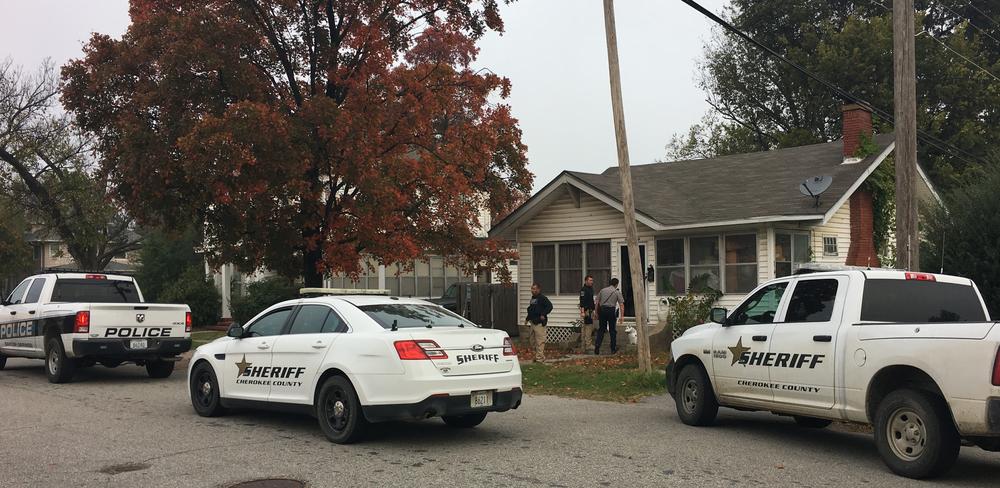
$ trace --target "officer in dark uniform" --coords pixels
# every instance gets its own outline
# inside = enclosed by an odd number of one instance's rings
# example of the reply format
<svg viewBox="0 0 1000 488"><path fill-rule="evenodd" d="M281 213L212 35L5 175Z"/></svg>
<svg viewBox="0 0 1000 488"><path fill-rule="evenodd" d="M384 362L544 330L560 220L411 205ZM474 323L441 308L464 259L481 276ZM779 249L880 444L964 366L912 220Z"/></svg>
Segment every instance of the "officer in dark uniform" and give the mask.
<svg viewBox="0 0 1000 488"><path fill-rule="evenodd" d="M542 292L541 286L537 282L532 284L531 289L531 297L527 311L526 324L529 328L531 341L534 351L535 360L540 362L545 360L545 354L544 350L547 337L546 328L548 316L553 311L553 306L551 302Z"/></svg>
<svg viewBox="0 0 1000 488"><path fill-rule="evenodd" d="M594 280L592 275L587 275L580 293L579 305L581 317L583 321L580 332L581 344L581 350L584 355L592 349L592 338L594 331L594 321L595 301L593 285Z"/></svg>

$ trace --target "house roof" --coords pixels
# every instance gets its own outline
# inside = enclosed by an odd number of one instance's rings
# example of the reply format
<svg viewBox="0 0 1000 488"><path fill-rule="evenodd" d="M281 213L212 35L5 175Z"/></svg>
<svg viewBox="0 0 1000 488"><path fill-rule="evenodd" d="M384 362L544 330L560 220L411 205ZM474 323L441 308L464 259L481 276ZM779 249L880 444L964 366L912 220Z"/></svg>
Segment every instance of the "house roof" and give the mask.
<svg viewBox="0 0 1000 488"><path fill-rule="evenodd" d="M631 168L637 220L656 230L668 230L775 221L827 220L895 147L892 133L873 137L878 150L861 161L851 164L844 164L841 141L706 159L638 165ZM560 186L569 185L621 210L621 182L617 165L599 174L565 171L501 222L496 223L490 231L491 237L497 237L518 226L540 210L539 203L564 194L555 192ZM798 192L800 183L812 176L833 176L833 185L821 196L818 208L814 206L814 201Z"/></svg>

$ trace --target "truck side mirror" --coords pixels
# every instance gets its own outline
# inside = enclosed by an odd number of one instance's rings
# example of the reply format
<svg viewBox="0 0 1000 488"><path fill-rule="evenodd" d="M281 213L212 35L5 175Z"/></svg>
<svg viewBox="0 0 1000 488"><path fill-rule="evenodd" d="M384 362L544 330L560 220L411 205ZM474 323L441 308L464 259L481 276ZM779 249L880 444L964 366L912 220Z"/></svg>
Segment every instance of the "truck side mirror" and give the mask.
<svg viewBox="0 0 1000 488"><path fill-rule="evenodd" d="M233 322L227 331L227 336L234 338L242 338L244 333L243 327L239 323Z"/></svg>
<svg viewBox="0 0 1000 488"><path fill-rule="evenodd" d="M728 313L727 308L722 308L716 307L711 309L710 320L715 323L726 325L726 320Z"/></svg>

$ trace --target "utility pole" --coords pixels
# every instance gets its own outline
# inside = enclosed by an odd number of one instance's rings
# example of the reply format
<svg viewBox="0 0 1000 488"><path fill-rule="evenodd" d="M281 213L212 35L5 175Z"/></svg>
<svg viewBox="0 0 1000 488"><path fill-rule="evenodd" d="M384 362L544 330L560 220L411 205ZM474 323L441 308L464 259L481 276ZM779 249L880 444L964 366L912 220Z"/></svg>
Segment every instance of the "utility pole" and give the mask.
<svg viewBox="0 0 1000 488"><path fill-rule="evenodd" d="M638 340L638 362L640 371L652 372L648 334L646 327L646 296L644 282L645 271L642 267L637 235L637 229L628 150L622 99L613 0L604 0L604 13L614 125L616 134L618 160L622 189L622 199L633 296Z"/></svg>
<svg viewBox="0 0 1000 488"><path fill-rule="evenodd" d="M917 171L917 141L916 124L914 8L913 0L893 0L893 58L894 80L895 161L896 248L896 266L908 270L919 271L919 244L917 199L915 190Z"/></svg>

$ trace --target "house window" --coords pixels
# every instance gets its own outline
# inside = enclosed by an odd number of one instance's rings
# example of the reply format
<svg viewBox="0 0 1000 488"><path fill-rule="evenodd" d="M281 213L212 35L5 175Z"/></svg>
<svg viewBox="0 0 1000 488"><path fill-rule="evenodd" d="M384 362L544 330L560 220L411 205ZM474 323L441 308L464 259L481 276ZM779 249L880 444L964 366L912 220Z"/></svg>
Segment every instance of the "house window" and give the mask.
<svg viewBox="0 0 1000 488"><path fill-rule="evenodd" d="M690 256L690 282L698 287L706 286L721 290L720 279L719 239L716 235L711 237L689 238Z"/></svg>
<svg viewBox="0 0 1000 488"><path fill-rule="evenodd" d="M65 247L61 244L50 244L49 247L50 252L49 254L52 258L63 256L64 252L63 248Z"/></svg>
<svg viewBox="0 0 1000 488"><path fill-rule="evenodd" d="M797 265L809 262L810 238L808 234L797 234L777 233L775 236L775 277L779 277L788 276L792 274Z"/></svg>
<svg viewBox="0 0 1000 488"><path fill-rule="evenodd" d="M532 262L533 280L541 286L544 293L551 293L557 295L576 295L579 291L585 276L589 274L593 275L597 286L604 286L610 279L611 271L610 242L577 242L539 245L533 246L533 258Z"/></svg>
<svg viewBox="0 0 1000 488"><path fill-rule="evenodd" d="M726 293L745 293L753 289L757 284L757 246L755 234L725 236L726 257L725 261Z"/></svg>
<svg viewBox="0 0 1000 488"><path fill-rule="evenodd" d="M837 236L823 236L823 247L825 256L838 256Z"/></svg>
<svg viewBox="0 0 1000 488"><path fill-rule="evenodd" d="M688 284L685 266L684 238L659 240L656 241L656 267L657 287L656 294L661 295L677 295L685 293Z"/></svg>

